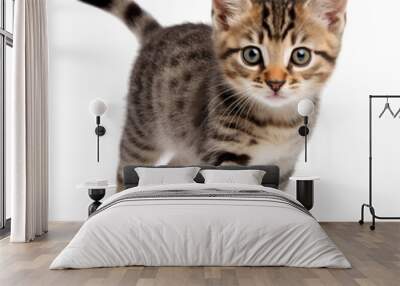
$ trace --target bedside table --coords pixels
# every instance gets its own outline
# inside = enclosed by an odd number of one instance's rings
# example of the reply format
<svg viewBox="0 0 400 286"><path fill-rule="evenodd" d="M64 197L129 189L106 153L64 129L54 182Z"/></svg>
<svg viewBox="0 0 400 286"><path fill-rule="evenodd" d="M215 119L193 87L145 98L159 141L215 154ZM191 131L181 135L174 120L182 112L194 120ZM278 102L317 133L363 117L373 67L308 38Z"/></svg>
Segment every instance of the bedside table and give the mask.
<svg viewBox="0 0 400 286"><path fill-rule="evenodd" d="M100 202L105 196L107 190L111 190L116 188L116 186L114 185L100 186L92 185L94 186L82 184L84 185L80 185L76 187L79 189L83 189L88 190L88 194L90 198L94 201L88 208L88 215L90 216L100 207L102 203Z"/></svg>
<svg viewBox="0 0 400 286"><path fill-rule="evenodd" d="M309 177L303 176L305 177L291 177L290 180L296 182L296 196L298 201L302 203L304 207L308 210L312 209L314 205L314 182L320 180L320 178L318 177Z"/></svg>

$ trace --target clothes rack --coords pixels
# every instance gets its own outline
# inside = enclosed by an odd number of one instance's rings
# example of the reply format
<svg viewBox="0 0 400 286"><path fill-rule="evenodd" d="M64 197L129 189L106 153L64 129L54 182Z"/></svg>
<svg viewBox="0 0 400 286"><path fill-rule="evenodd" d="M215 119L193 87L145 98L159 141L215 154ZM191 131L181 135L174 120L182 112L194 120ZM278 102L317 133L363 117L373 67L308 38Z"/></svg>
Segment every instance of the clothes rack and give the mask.
<svg viewBox="0 0 400 286"><path fill-rule="evenodd" d="M367 208L369 209L372 216L372 224L370 227L371 231L375 230L376 223L376 219L383 220L400 220L400 217L391 217L377 216L375 208L373 204L373 185L372 187L373 179L372 177L373 173L373 153L372 149L373 143L372 137L373 129L373 111L372 113L373 101L376 99L385 99L396 98L400 99L400 95L393 95L389 96L385 95L370 95L369 98L369 203L362 204L361 211L361 219L359 222L360 226L364 224L364 209Z"/></svg>

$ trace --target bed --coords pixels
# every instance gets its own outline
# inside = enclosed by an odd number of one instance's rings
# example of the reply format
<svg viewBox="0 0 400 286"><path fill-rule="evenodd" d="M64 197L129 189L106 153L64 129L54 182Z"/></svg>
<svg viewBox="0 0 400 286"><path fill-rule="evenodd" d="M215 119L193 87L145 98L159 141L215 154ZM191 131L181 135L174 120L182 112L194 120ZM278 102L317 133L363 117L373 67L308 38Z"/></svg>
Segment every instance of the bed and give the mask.
<svg viewBox="0 0 400 286"><path fill-rule="evenodd" d="M264 170L265 174L260 185L205 183L200 172L195 178L193 183L145 186L138 186L139 177L136 171L138 166L130 166L124 169L124 181L126 190L107 199L102 205L85 223L70 243L52 263L49 269L78 269L108 267L139 266L280 266L318 268L322 267L335 268L351 268L350 264L343 254L330 239L312 215L295 199L279 190L279 168L274 166L234 167L200 167L204 169L239 170Z"/></svg>

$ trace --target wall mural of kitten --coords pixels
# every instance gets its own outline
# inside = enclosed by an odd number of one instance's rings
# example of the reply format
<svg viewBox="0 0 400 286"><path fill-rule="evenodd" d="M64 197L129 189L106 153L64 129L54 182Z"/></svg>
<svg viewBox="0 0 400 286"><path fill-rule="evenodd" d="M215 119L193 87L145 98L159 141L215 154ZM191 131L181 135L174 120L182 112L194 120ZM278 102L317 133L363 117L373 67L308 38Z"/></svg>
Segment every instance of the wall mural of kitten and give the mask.
<svg viewBox="0 0 400 286"><path fill-rule="evenodd" d="M156 165L164 152L174 152L169 165L237 164L241 165L276 164L281 168L281 178L284 185L293 172L297 159L303 148L302 139L297 132L303 121L296 111L299 100L310 98L318 108L321 91L333 72L341 47L342 36L345 24L347 0L213 0L213 25L197 24L186 24L170 27L163 27L136 3L129 0L81 0L111 13L120 18L141 41L141 50L134 66L130 81L125 125L120 145L120 160L118 172L118 185L122 186L122 168L127 165ZM311 119L312 125L316 122L317 111Z"/></svg>

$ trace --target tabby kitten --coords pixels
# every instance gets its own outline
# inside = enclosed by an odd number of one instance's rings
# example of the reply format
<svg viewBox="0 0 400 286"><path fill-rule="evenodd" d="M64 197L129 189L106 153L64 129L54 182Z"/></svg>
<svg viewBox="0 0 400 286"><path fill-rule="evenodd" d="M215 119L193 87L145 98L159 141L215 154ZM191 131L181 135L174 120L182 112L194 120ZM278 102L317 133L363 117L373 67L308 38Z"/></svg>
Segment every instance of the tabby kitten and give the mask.
<svg viewBox="0 0 400 286"><path fill-rule="evenodd" d="M121 19L140 39L142 47L133 69L130 82L125 126L120 146L120 162L118 172L118 184L122 186L122 170L125 165L155 165L165 152L173 152L174 156L170 161L170 165L235 164L243 165L276 164L281 168L281 179L284 184L292 173L303 144L297 130L303 122L296 109L299 101L307 98L312 100L318 109L321 90L333 72L340 50L345 21L346 0L213 0L213 25L195 24L186 24L170 27L161 27L159 23L134 2L127 0L80 0L110 12ZM316 120L316 112L311 119L313 125Z"/></svg>

